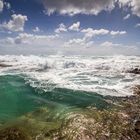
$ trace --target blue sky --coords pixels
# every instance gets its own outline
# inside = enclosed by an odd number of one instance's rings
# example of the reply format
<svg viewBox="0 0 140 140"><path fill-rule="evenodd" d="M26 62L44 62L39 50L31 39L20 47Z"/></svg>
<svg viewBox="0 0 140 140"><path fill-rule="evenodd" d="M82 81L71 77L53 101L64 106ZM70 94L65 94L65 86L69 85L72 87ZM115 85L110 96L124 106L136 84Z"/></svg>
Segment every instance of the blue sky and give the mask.
<svg viewBox="0 0 140 140"><path fill-rule="evenodd" d="M140 0L75 0L0 0L0 54L19 54L38 53L42 54L64 52L68 54L102 54L135 54L140 55Z"/></svg>

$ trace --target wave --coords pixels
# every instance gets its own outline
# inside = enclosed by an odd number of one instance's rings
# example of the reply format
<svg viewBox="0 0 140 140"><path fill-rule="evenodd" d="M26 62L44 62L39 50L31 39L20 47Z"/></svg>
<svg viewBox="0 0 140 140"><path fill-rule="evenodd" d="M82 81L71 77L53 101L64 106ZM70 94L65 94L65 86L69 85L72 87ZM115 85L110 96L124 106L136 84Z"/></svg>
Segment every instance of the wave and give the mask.
<svg viewBox="0 0 140 140"><path fill-rule="evenodd" d="M0 56L0 63L5 64L11 67L4 67L0 68L0 75L13 74L23 74L27 83L34 87L41 89L45 91L51 90L55 88L65 88L75 90L80 90L84 91L95 92L102 95L121 96L129 96L133 94L131 88L132 86L140 83L140 76L131 73L127 73L128 70L136 68L140 68L140 56L107 56L103 57L79 56L33 56L35 55L28 56L24 56L6 55L4 56Z"/></svg>

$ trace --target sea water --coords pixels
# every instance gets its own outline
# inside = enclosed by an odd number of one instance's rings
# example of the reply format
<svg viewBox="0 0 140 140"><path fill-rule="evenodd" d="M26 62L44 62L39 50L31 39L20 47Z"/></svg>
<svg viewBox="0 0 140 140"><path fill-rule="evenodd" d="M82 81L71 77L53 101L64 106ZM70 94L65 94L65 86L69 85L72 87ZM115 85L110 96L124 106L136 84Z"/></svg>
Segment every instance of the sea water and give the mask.
<svg viewBox="0 0 140 140"><path fill-rule="evenodd" d="M0 56L0 64L4 64L8 66L0 67L0 122L3 123L8 121L13 120L21 116L38 109L38 108L45 107L52 111L54 116L60 113L69 112L76 108L80 109L88 107L93 106L99 109L106 108L110 106L105 99L107 96L116 97L124 97L133 95L132 87L140 83L140 76L135 74L129 73L128 71L135 68L140 68L140 57L136 56L98 56L100 57L85 56L25 56L6 55L4 56Z"/></svg>

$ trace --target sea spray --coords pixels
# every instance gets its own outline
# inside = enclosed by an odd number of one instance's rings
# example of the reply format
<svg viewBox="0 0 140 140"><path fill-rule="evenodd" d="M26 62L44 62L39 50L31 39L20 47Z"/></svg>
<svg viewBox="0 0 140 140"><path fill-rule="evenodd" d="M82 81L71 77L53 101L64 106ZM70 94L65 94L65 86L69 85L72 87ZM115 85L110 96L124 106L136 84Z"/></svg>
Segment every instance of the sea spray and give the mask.
<svg viewBox="0 0 140 140"><path fill-rule="evenodd" d="M26 80L32 87L36 87L44 90L45 91L52 90L56 87L57 88L64 88L68 89L86 91L91 92L95 92L102 95L121 96L128 96L132 95L131 87L134 85L139 84L140 80L140 76L132 73L128 73L127 71L135 68L140 68L140 57L136 56L107 56L103 57L77 56L32 56L34 55L28 56L11 56L0 56L0 61L4 64L12 66L10 67L5 67L0 69L0 75L13 74L22 74Z"/></svg>

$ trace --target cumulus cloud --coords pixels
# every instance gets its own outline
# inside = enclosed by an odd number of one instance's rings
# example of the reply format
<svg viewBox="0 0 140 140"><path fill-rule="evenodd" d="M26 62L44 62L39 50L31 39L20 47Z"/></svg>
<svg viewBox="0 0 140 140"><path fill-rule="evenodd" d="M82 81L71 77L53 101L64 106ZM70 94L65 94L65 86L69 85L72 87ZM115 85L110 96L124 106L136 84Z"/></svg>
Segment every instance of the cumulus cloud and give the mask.
<svg viewBox="0 0 140 140"><path fill-rule="evenodd" d="M91 38L97 35L105 35L109 33L109 30L105 29L103 29L95 30L91 28L89 28L81 30L82 33L85 33L85 38Z"/></svg>
<svg viewBox="0 0 140 140"><path fill-rule="evenodd" d="M111 42L107 41L105 43L104 41L101 45L101 46L108 47L117 47L122 45L120 44L115 44Z"/></svg>
<svg viewBox="0 0 140 140"><path fill-rule="evenodd" d="M139 18L140 16L140 0L118 0L119 5L122 7L129 7L131 9L132 13L133 14L138 16Z"/></svg>
<svg viewBox="0 0 140 140"><path fill-rule="evenodd" d="M8 10L12 7L11 6L9 2L4 2L4 4Z"/></svg>
<svg viewBox="0 0 140 140"><path fill-rule="evenodd" d="M132 0L118 0L118 2L120 6L121 7L128 6L129 4L129 7Z"/></svg>
<svg viewBox="0 0 140 140"><path fill-rule="evenodd" d="M39 27L35 27L33 30L33 32L40 32L40 28Z"/></svg>
<svg viewBox="0 0 140 140"><path fill-rule="evenodd" d="M0 44L9 45L15 44L14 43L14 39L10 37L6 37L8 38L0 39Z"/></svg>
<svg viewBox="0 0 140 140"><path fill-rule="evenodd" d="M64 43L64 47L71 47L80 46L78 45L82 46L86 44L84 39L80 38L76 38L78 39L72 39L67 42Z"/></svg>
<svg viewBox="0 0 140 140"><path fill-rule="evenodd" d="M11 16L13 18L8 22L3 23L1 26L2 27L7 30L15 32L22 31L24 31L24 27L25 23L28 19L27 20L27 16L19 14L18 15L14 14Z"/></svg>
<svg viewBox="0 0 140 140"><path fill-rule="evenodd" d="M0 0L0 12L4 11L3 10L4 5L2 0Z"/></svg>
<svg viewBox="0 0 140 140"><path fill-rule="evenodd" d="M128 50L135 51L139 50L140 49L136 46L127 45L115 43L108 41L106 41L100 44L101 47L111 48L114 48L120 50L120 51L123 50L127 52Z"/></svg>
<svg viewBox="0 0 140 140"><path fill-rule="evenodd" d="M89 15L89 14L93 15L97 15L99 13L103 10L107 11L111 11L114 7L114 5L115 1L113 0L43 0L43 3L47 13L49 15L53 14L54 12L58 12L60 14L64 15L66 14L72 16L78 14L85 14Z"/></svg>
<svg viewBox="0 0 140 140"><path fill-rule="evenodd" d="M101 36L104 35L110 35L114 36L119 35L126 34L126 31L110 31L106 29L98 29L89 28L81 30L82 33L84 33L84 36L80 38L75 38L71 39L64 43L64 46L67 47L79 47L77 46L86 47L90 47L94 46L94 42L92 40L93 37L101 35ZM119 44L115 44L111 42L107 41L103 43L99 46L110 47L122 46Z"/></svg>
<svg viewBox="0 0 140 140"><path fill-rule="evenodd" d="M56 34L57 33L64 32L67 32L67 30L66 26L62 23L60 24L59 25L57 29L55 29Z"/></svg>
<svg viewBox="0 0 140 140"><path fill-rule="evenodd" d="M72 24L69 28L69 30L75 31L79 31L80 29L80 22L79 21L77 22Z"/></svg>
<svg viewBox="0 0 140 140"><path fill-rule="evenodd" d="M9 10L11 7L10 3L9 2L5 2L2 0L0 0L0 14L2 12L4 7L5 7Z"/></svg>
<svg viewBox="0 0 140 140"><path fill-rule="evenodd" d="M110 34L114 36L117 35L122 35L128 33L125 31L111 31Z"/></svg>
<svg viewBox="0 0 140 140"><path fill-rule="evenodd" d="M91 38L95 36L101 35L105 35L109 34L113 36L126 34L128 32L124 31L110 31L107 29L100 29L96 30L98 29L94 30L93 28L89 28L81 30L82 33L85 33L85 38Z"/></svg>
<svg viewBox="0 0 140 140"><path fill-rule="evenodd" d="M133 14L138 16L139 18L140 16L140 0L132 0L131 4L132 8L132 10Z"/></svg>
<svg viewBox="0 0 140 140"><path fill-rule="evenodd" d="M14 37L8 37L4 39L1 39L0 42L1 44L8 45L16 45L20 46L19 45L21 46L26 45L24 44L31 46L29 45L34 46L57 46L55 45L60 43L58 42L62 40L59 39L59 35L39 35L24 33L20 33L18 36Z"/></svg>
<svg viewBox="0 0 140 140"><path fill-rule="evenodd" d="M128 14L122 19L126 20L130 18L130 14Z"/></svg>
<svg viewBox="0 0 140 140"><path fill-rule="evenodd" d="M2 47L3 46L3 53L4 51L7 55L7 50L10 50L11 47L11 51L8 51L11 53L12 51L17 49L20 53L31 54L33 53L33 50L36 54L43 53L47 53L49 50L50 52L52 51L56 52L58 50L64 52L65 52L68 54L81 54L102 55L121 54L139 54L140 51L139 50L136 46L128 46L124 44L115 43L108 41L104 42L100 44L95 44L97 43L92 41L94 40L88 38L88 39L83 36L83 37L76 38L74 37L70 38L67 36L61 36L61 34L45 35L40 35L24 33L19 33L19 35L15 37L8 37L4 39L0 39L0 43ZM4 47L5 48L7 49L4 50ZM39 50L38 48L39 45Z"/></svg>
<svg viewBox="0 0 140 140"><path fill-rule="evenodd" d="M75 23L74 22L71 26L67 27L64 23L59 24L58 26L59 27L55 29L55 33L67 32L68 30L73 31L80 31L80 22L79 21Z"/></svg>
<svg viewBox="0 0 140 140"><path fill-rule="evenodd" d="M89 41L84 38L75 38L73 39L68 40L70 41L65 42L63 46L66 47L71 47L75 48L80 46L81 47L85 47L83 48L90 47L92 46L94 42L93 41Z"/></svg>
<svg viewBox="0 0 140 140"><path fill-rule="evenodd" d="M138 23L134 26L136 27L140 27L140 23Z"/></svg>
<svg viewBox="0 0 140 140"><path fill-rule="evenodd" d="M132 12L132 14L136 15L140 17L140 0L60 0L43 0L43 4L46 10L46 14L50 15L56 12L62 15L68 15L72 16L78 14L94 15L98 15L101 11L110 11L114 9L116 4L116 3L120 5L119 6L124 8L125 7L130 8Z"/></svg>
<svg viewBox="0 0 140 140"><path fill-rule="evenodd" d="M123 54L130 55L135 54L139 54L139 48L136 46L128 46L124 44L112 43L114 42L107 41L100 44L96 44L95 42L89 41L89 42L81 38L76 38L78 39L72 39L64 44L68 46L65 46L65 47L68 51L70 53L77 54L81 54L86 55L84 54L93 55L110 55L114 54L112 55ZM71 49L72 48L74 49Z"/></svg>
<svg viewBox="0 0 140 140"><path fill-rule="evenodd" d="M60 36L56 35L38 35L23 33L21 33L15 38L14 39L15 44L37 44L41 45L50 43L50 41L53 41Z"/></svg>
<svg viewBox="0 0 140 140"><path fill-rule="evenodd" d="M138 55L140 50L137 46L131 46L123 44L114 43L109 41L106 41L104 42L99 45L101 47L97 47L101 50L98 52L102 52L104 56L104 54L114 54L116 55L117 54L134 55Z"/></svg>

